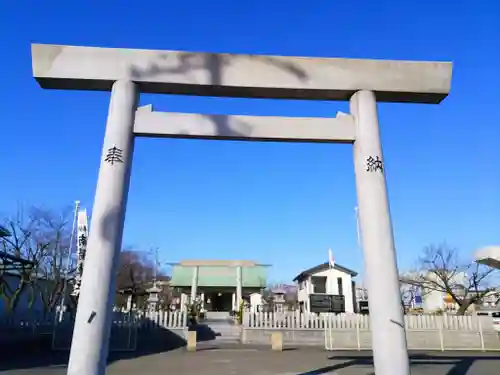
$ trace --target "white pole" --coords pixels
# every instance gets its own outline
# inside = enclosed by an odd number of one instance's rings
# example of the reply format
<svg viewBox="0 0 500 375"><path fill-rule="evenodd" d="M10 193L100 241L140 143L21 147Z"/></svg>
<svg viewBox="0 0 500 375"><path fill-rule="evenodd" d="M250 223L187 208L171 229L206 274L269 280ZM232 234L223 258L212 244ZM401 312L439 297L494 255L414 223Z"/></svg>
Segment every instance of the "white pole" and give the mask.
<svg viewBox="0 0 500 375"><path fill-rule="evenodd" d="M153 287L156 287L157 283L157 268L159 264L158 257L158 253L159 249L157 248L155 248L151 250L153 253L154 259L153 278Z"/></svg>
<svg viewBox="0 0 500 375"><path fill-rule="evenodd" d="M240 306L242 299L242 289L243 291L242 282L242 266L237 266L236 269L236 302L235 311L239 311Z"/></svg>
<svg viewBox="0 0 500 375"><path fill-rule="evenodd" d="M334 285L332 272L330 272L329 272L327 278L327 291L325 291L329 294L339 294L337 293L339 292L335 293L334 289ZM328 251L328 267L329 271L333 270L332 269L332 264L333 256L331 248L329 248ZM330 298L330 309L331 307L332 301Z"/></svg>
<svg viewBox="0 0 500 375"><path fill-rule="evenodd" d="M199 268L200 267L196 266L194 267L193 268L192 280L191 289L191 299L190 304L194 304L196 300L197 294L198 279L199 273Z"/></svg>
<svg viewBox="0 0 500 375"><path fill-rule="evenodd" d="M74 236L76 229L77 218L80 204L80 201L75 201L75 205L73 219L72 228L70 236L70 242L68 250L68 253L66 261L66 267L64 273L64 282L63 286L62 295L60 298L59 322L61 322L63 317L66 291L67 289L67 282L68 276L71 270Z"/></svg>
<svg viewBox="0 0 500 375"><path fill-rule="evenodd" d="M134 144L134 135L133 130L138 98L138 87L134 82L120 79L113 84L97 185L92 214L92 223L89 234L87 250L73 335L67 375L104 375L107 361L113 302L115 297L116 275L121 247Z"/></svg>
<svg viewBox="0 0 500 375"><path fill-rule="evenodd" d="M400 291L395 248L387 191L375 93L370 91L358 91L350 99L351 113L355 118L356 138L354 145L354 162L361 234L370 307L369 317L372 329L372 343L375 373L383 375L410 375L410 366L407 347L403 312L401 308Z"/></svg>
<svg viewBox="0 0 500 375"><path fill-rule="evenodd" d="M66 275L70 272L71 268L72 260L72 253L74 240L74 236L76 229L77 218L79 210L80 202L81 201L75 201L74 215L73 216L72 229L70 239L69 250L66 263Z"/></svg>
<svg viewBox="0 0 500 375"><path fill-rule="evenodd" d="M356 225L357 247L358 251L362 251L362 246L361 235L359 219L359 209L357 205L354 209L355 213ZM365 291L364 282L361 286L363 295L361 299L364 301L365 300L364 295ZM359 312L359 303L356 297L354 303L356 307L358 312ZM356 296L356 289L354 292ZM359 319L358 322L359 324Z"/></svg>
<svg viewBox="0 0 500 375"><path fill-rule="evenodd" d="M483 330L482 325L482 317L477 315L472 316L474 317L473 318L477 319L478 323L479 334L480 338L481 351L484 352L485 352L485 343Z"/></svg>
<svg viewBox="0 0 500 375"><path fill-rule="evenodd" d="M358 250L362 250L361 237L360 225L359 220L359 209L356 205L355 209L356 225L357 240L357 244Z"/></svg>

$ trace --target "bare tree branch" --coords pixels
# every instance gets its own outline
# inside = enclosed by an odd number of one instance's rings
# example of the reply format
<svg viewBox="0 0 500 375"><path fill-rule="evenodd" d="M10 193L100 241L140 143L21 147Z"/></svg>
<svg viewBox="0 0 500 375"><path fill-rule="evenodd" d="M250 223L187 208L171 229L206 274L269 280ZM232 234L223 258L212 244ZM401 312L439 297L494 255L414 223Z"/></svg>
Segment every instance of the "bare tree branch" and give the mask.
<svg viewBox="0 0 500 375"><path fill-rule="evenodd" d="M126 303L126 297L132 296L132 302L140 308L145 308L147 296L146 290L151 287L155 271L155 263L150 260L146 252L130 249L124 249L120 254L120 261L117 276L117 283L116 281L117 290L116 305L120 307L125 307ZM163 286L159 297L163 301L162 305L170 303L172 296L170 288ZM157 269L157 280L163 283L169 278Z"/></svg>
<svg viewBox="0 0 500 375"><path fill-rule="evenodd" d="M32 207L25 212L19 209L15 216L4 219L2 227L8 230L9 236L1 236L2 251L6 254L17 257L25 261L26 266L19 266L13 271L0 270L0 296L6 300L8 309L14 311L20 297L23 293L28 292L32 295L39 295L46 308L52 309L54 302L60 298L63 289L60 285L69 282L64 277L64 261L69 253L69 242L71 227L70 210L66 209L57 212L42 208ZM13 276L20 278L17 286L6 279L13 280Z"/></svg>
<svg viewBox="0 0 500 375"><path fill-rule="evenodd" d="M403 276L400 282L420 288L424 293L441 292L449 296L458 307L457 314L464 314L471 305L482 302L486 296L491 294L495 290L493 282L493 277L498 271L485 265L481 265L472 261L467 262L460 259L458 250L445 244L439 245L432 245L425 248L422 255L419 259L419 264L416 270Z"/></svg>

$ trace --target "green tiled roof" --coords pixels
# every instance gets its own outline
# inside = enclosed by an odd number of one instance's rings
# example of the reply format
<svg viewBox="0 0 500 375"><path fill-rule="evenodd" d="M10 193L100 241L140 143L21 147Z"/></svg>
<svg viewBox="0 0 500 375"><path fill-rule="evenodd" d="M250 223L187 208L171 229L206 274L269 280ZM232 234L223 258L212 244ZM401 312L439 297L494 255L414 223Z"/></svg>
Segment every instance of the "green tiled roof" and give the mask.
<svg viewBox="0 0 500 375"><path fill-rule="evenodd" d="M236 287L236 268L224 266L200 266L198 276L198 286L203 287ZM265 288L267 284L267 267L263 266L255 266L251 267L242 267L242 287ZM193 267L173 265L172 278L170 284L174 287L191 286L193 275Z"/></svg>

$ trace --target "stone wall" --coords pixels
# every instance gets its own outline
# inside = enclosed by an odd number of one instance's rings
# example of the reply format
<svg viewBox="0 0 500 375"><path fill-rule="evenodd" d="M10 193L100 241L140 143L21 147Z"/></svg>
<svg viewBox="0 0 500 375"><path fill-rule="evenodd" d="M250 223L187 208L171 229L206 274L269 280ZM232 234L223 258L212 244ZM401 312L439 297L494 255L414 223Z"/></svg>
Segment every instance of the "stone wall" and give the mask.
<svg viewBox="0 0 500 375"><path fill-rule="evenodd" d="M289 346L304 345L324 346L330 350L371 350L371 332L367 330L347 330L301 329L297 330L265 328L242 328L242 344L270 344L272 332L282 332L284 344ZM412 330L407 332L408 349L437 350L500 350L500 334L494 331L480 332L461 330Z"/></svg>
<svg viewBox="0 0 500 375"><path fill-rule="evenodd" d="M298 330L276 329L252 329L242 328L241 339L243 344L267 344L271 342L271 334L274 332L281 332L283 335L283 343L290 345L325 345L325 336L323 330Z"/></svg>
<svg viewBox="0 0 500 375"><path fill-rule="evenodd" d="M137 350L148 353L153 353L170 350L185 346L187 334L187 328L162 328L148 329L146 328L132 329L124 327L112 327L109 340L109 352L133 351ZM25 348L29 348L35 351L41 352L54 350L59 351L67 351L70 349L72 337L72 325L64 325L47 332L38 332L31 330L18 330L7 335L0 330L0 352L5 353L18 351L25 352Z"/></svg>

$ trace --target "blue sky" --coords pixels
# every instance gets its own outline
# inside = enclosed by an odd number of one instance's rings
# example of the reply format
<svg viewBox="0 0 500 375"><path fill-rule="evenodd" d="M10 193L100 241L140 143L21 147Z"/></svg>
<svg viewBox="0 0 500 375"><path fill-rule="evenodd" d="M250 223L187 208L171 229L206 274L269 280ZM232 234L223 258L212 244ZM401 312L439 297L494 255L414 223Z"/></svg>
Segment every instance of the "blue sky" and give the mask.
<svg viewBox="0 0 500 375"><path fill-rule="evenodd" d="M412 6L400 1L341 2L328 0L275 2L267 1L192 1L176 2L73 1L3 1L0 6L0 37L3 75L0 90L2 107L0 212L13 213L20 202L58 208L80 199L89 210L92 206L109 98L109 93L48 91L40 89L31 74L30 42L117 47L286 55L454 61L452 94L439 106L382 104L379 109L387 177L400 269L411 267L425 245L445 241L460 248L465 257L476 247L499 242L500 206L500 167L498 161L500 86L498 62L500 58L500 5L485 1L480 7L468 2L422 0ZM289 282L297 272L327 260L327 248L332 247L338 263L363 273L362 253L356 247L354 208L356 204L351 146L335 145L229 142L190 140L139 139L136 146L123 246L160 247L162 260L171 262L190 258L251 259L272 265L271 281ZM333 117L338 110L348 111L347 102L274 101L142 95L141 104L153 104L158 111Z"/></svg>

